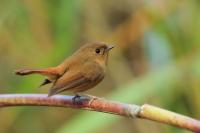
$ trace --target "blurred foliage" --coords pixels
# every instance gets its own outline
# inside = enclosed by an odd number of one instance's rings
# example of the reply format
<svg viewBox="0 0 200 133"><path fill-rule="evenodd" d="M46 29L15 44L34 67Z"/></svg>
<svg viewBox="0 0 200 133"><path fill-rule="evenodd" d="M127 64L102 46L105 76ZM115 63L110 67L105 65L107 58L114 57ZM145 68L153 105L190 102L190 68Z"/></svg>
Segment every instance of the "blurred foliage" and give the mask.
<svg viewBox="0 0 200 133"><path fill-rule="evenodd" d="M13 74L13 70L23 67L43 67L54 66L58 64L86 42L91 41L102 41L115 44L115 48L111 53L109 61L107 76L101 84L86 93L123 102L139 104L148 103L196 118L200 120L200 105L199 101L200 95L200 56L199 52L200 42L200 4L198 0L170 0L166 1L162 0L153 0L149 1L145 0L80 0L12 0L8 1L4 0L0 0L0 85L0 93L47 93L49 86L39 89L37 89L43 77L35 75L28 77L18 77ZM51 133L55 132L62 133L98 133L102 132L107 133L129 133L133 132L140 133L147 133L150 131L154 133L171 133L188 132L183 130L149 121L143 120L132 120L107 114L62 108L48 107L18 107L14 108L5 108L0 110L0 132L5 133Z"/></svg>

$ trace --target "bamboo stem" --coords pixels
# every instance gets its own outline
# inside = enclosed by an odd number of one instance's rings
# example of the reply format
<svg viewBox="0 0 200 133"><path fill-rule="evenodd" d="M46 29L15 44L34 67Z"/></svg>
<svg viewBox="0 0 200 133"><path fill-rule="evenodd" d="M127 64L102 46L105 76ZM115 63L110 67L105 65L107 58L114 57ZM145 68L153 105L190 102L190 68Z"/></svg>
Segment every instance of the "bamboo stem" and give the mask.
<svg viewBox="0 0 200 133"><path fill-rule="evenodd" d="M96 97L85 96L81 96L77 98L74 99L74 96L70 96L58 95L50 97L49 96L48 98L46 94L4 94L0 95L0 107L19 106L41 106L68 107L81 109L95 111L108 113L133 118L140 118L155 121L160 123L164 123L170 125L185 129L195 132L199 132L200 133L200 121L191 118L186 116L162 109L151 105L145 104L141 106L130 104L116 102Z"/></svg>

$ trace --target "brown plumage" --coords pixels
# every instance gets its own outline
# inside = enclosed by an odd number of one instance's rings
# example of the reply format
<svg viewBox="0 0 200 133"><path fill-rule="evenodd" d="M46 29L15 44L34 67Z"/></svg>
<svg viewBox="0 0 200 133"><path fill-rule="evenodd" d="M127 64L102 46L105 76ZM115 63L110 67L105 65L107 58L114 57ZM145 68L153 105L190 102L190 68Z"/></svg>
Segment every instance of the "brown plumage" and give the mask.
<svg viewBox="0 0 200 133"><path fill-rule="evenodd" d="M42 86L50 83L54 83L53 84L49 92L48 96L51 96L57 94L66 90L68 90L76 93L79 92L85 91L95 86L100 82L103 80L105 73L108 57L109 50L113 48L113 45L108 45L104 43L97 42L95 43L90 43L86 44L83 46L71 56L58 66L49 68L41 69L25 69L17 70L15 74L19 75L40 74L45 76L47 77L41 85Z"/></svg>

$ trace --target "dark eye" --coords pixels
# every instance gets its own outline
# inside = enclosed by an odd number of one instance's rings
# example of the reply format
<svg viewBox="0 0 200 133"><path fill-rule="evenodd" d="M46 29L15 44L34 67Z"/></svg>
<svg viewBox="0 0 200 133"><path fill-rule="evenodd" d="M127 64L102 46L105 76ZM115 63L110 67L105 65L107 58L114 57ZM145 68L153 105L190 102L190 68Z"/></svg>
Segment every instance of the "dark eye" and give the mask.
<svg viewBox="0 0 200 133"><path fill-rule="evenodd" d="M100 49L96 49L95 51L98 55L100 53Z"/></svg>

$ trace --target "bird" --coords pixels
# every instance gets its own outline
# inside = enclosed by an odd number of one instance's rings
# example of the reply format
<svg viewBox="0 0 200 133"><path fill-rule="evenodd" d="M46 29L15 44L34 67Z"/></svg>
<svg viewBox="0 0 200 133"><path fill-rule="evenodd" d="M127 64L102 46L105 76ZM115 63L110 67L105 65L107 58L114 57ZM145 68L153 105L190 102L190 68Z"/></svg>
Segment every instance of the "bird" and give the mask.
<svg viewBox="0 0 200 133"><path fill-rule="evenodd" d="M33 74L38 74L42 75L46 77L40 86L40 87L48 84L52 83L52 85L48 93L48 97L55 95L64 91L68 91L72 92L76 94L82 92L83 92L94 87L104 79L106 71L106 69L108 61L109 51L114 48L114 45L109 44L102 42L89 42L91 43L87 43L81 47L73 54L67 58L60 64L58 66L46 68L38 69L20 69L15 71L16 76L17 75L21 75L21 76Z"/></svg>

